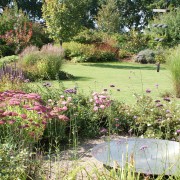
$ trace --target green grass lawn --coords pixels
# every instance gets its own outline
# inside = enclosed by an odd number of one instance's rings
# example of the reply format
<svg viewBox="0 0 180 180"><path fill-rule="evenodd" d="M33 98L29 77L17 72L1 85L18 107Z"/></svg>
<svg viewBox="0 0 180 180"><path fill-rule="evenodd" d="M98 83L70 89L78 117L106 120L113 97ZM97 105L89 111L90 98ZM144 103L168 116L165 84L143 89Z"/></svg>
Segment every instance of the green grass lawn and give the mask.
<svg viewBox="0 0 180 180"><path fill-rule="evenodd" d="M115 99L125 102L129 104L134 103L136 100L134 94L138 94L141 95L146 94L146 89L150 89L151 91L150 95L154 98L159 98L162 94L169 93L173 93L173 87L171 79L170 73L165 67L165 65L161 66L160 72L156 72L156 65L145 65L133 63L122 63L85 63L81 64L77 63L76 64L72 63L68 63L64 64L62 70L75 76L74 80L67 80L61 81L65 88L72 88L77 87L79 92L81 92L87 95L91 94L93 91L100 92L104 89L108 89L108 91L112 96ZM53 87L59 87L57 80L52 82ZM110 87L110 85L114 85L116 87ZM121 91L117 91L118 88Z"/></svg>
<svg viewBox="0 0 180 180"><path fill-rule="evenodd" d="M173 88L170 74L168 70L166 70L165 66L162 66L160 72L156 72L156 65L144 65L132 63L94 63L74 64L68 63L63 65L63 70L75 76L75 79L72 81L63 81L64 86L68 88L72 88L75 86L77 86L80 92L85 92L83 93L88 94L93 91L101 92L105 87L111 93L114 98L130 103L135 101L134 93L141 94L146 93L146 89L150 89L152 97L159 97L163 93L168 92L172 92ZM115 87L110 87L111 84L115 85ZM119 87L120 91L116 91ZM159 84L157 89L156 84Z"/></svg>

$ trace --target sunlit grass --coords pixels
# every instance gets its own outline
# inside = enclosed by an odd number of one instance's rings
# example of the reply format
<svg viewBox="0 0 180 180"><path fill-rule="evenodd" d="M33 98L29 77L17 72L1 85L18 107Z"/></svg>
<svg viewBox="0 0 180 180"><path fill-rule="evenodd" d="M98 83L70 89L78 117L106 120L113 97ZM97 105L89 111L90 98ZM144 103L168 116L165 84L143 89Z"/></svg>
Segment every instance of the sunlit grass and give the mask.
<svg viewBox="0 0 180 180"><path fill-rule="evenodd" d="M74 64L68 63L63 65L63 70L75 76L76 77L72 80L61 81L65 87L70 88L76 86L80 92L82 92L88 95L93 91L101 92L103 89L107 89L111 93L114 98L123 101L130 103L135 101L134 94L141 94L146 93L146 89L151 89L151 97L159 97L163 93L168 92L172 92L173 90L172 84L169 71L164 67L166 66L161 66L160 72L156 72L156 65L152 64L153 65L144 65L132 63L96 63ZM57 82L52 83L57 87ZM109 87L113 84L116 87ZM120 88L120 91L116 90Z"/></svg>

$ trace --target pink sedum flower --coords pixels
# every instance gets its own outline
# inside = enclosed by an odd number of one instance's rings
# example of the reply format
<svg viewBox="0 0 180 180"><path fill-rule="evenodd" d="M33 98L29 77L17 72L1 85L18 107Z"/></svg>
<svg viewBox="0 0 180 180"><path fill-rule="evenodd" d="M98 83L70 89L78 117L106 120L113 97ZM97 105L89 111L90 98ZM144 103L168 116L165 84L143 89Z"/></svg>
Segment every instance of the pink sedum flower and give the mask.
<svg viewBox="0 0 180 180"><path fill-rule="evenodd" d="M68 121L69 119L67 116L63 115L59 115L58 117L59 119L64 121Z"/></svg>
<svg viewBox="0 0 180 180"><path fill-rule="evenodd" d="M93 109L95 112L98 111L98 107L96 106L95 105Z"/></svg>
<svg viewBox="0 0 180 180"><path fill-rule="evenodd" d="M23 119L27 119L27 115L25 114L21 114L21 118Z"/></svg>

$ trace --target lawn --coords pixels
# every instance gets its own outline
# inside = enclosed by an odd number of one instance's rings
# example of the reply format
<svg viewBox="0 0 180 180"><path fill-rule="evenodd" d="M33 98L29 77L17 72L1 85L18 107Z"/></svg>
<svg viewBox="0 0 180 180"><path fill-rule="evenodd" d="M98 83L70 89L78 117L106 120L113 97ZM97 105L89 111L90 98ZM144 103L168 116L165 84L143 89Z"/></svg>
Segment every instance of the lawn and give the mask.
<svg viewBox="0 0 180 180"><path fill-rule="evenodd" d="M113 97L119 100L124 101L128 103L134 102L135 100L134 93L141 95L146 92L147 88L151 90L151 95L154 97L158 97L167 92L172 92L173 88L169 71L162 65L160 72L156 72L156 65L146 65L131 63L122 63L91 63L77 64L67 63L63 65L63 70L75 76L74 80L63 81L64 86L68 88L72 88L75 86L77 86L80 92L85 92L83 93L88 94L93 91L101 92L103 89L107 89L111 93ZM114 85L116 87L110 87L110 85ZM120 91L116 90L120 88Z"/></svg>

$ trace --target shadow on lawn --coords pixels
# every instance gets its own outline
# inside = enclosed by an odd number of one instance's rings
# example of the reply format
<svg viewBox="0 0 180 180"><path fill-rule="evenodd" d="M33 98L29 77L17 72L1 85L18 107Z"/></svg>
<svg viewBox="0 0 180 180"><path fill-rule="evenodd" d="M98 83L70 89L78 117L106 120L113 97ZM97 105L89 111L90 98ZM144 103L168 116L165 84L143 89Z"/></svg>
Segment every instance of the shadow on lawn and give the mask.
<svg viewBox="0 0 180 180"><path fill-rule="evenodd" d="M156 72L157 67L154 63L154 65L148 65L150 66L145 65L141 65L141 64L133 66L134 65L126 65L122 64L121 66L121 64L117 65L105 64L97 63L95 64L83 64L83 66L88 66L92 67L105 68L120 69L125 69L134 70L132 69L136 70L134 69L150 70L155 70ZM163 67L161 67L160 70L165 70L165 68Z"/></svg>
<svg viewBox="0 0 180 180"><path fill-rule="evenodd" d="M94 78L89 77L77 76L74 77L72 77L74 78L69 80L73 81L71 80L76 81L87 81Z"/></svg>

